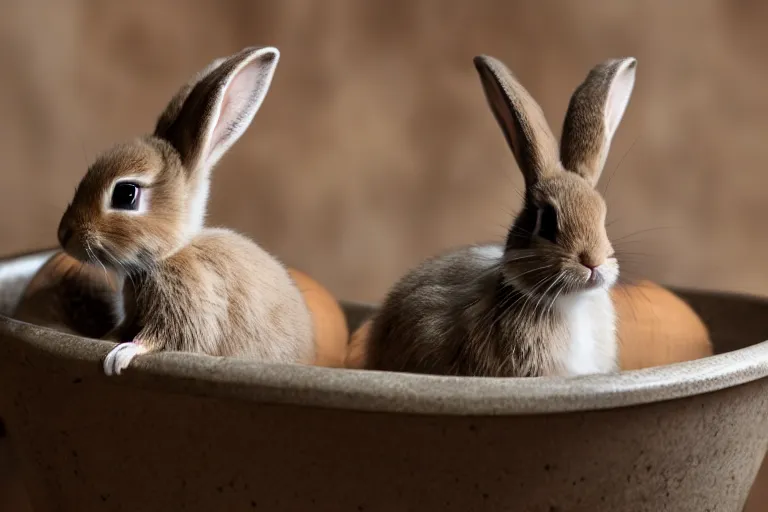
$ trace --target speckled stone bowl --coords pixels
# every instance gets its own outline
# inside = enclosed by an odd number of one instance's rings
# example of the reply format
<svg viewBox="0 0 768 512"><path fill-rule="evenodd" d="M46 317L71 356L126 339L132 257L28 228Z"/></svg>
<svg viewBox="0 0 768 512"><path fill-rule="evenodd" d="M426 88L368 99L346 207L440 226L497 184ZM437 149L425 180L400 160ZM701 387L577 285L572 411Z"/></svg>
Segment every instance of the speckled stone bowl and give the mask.
<svg viewBox="0 0 768 512"><path fill-rule="evenodd" d="M171 353L142 357L118 379L102 376L100 362L112 345L62 334L0 317L0 408L13 449L20 454L29 492L37 511L329 511L396 511L689 512L741 511L768 444L768 341L768 301L748 297L687 291L682 294L709 324L719 355L689 363L606 376L530 379L447 378L294 366L261 365L237 360ZM23 285L47 257L37 253L0 262L0 311L11 311ZM368 310L364 306L348 305L349 322L354 329Z"/></svg>

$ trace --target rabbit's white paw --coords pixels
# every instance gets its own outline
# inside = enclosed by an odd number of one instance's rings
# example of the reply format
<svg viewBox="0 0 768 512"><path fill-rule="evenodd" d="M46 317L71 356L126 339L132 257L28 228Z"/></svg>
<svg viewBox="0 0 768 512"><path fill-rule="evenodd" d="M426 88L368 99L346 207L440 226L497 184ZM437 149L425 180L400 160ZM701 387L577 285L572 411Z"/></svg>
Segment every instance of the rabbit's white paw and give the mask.
<svg viewBox="0 0 768 512"><path fill-rule="evenodd" d="M128 366L135 356L146 353L147 349L141 345L134 342L119 343L114 349L107 354L103 364L104 373L108 376L120 375L123 370Z"/></svg>

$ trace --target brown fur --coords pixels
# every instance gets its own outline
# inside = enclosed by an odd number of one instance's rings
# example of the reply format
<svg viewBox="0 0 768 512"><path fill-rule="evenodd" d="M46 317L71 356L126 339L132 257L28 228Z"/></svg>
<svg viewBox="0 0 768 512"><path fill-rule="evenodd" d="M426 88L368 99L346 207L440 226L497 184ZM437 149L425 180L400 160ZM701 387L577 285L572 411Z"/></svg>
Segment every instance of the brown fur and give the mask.
<svg viewBox="0 0 768 512"><path fill-rule="evenodd" d="M226 230L207 229L186 247L160 262L152 273L140 273L127 283L126 303L135 305L125 328L129 336L119 341L132 340L131 330L143 326L135 335L151 350L166 350L202 352L212 355L245 357L266 361L281 361L289 352L293 361L312 363L302 339L296 336L294 315L302 299L300 295L288 300L284 290L287 271L273 257L257 248L250 240ZM255 339L266 324L272 339L264 340ZM258 290L258 297L253 296L253 290ZM187 322L191 314L198 316Z"/></svg>
<svg viewBox="0 0 768 512"><path fill-rule="evenodd" d="M96 264L95 259L113 266L126 266L129 271L151 264L150 259L162 259L180 249L187 241L184 226L190 188L178 156L173 148L165 141L152 137L142 137L130 143L119 144L105 152L97 158L77 187L73 201L62 219L60 231L70 229L74 236L68 248L76 258ZM145 216L116 214L106 210L112 185L118 178L138 177L152 184L142 193L151 203L151 215Z"/></svg>
<svg viewBox="0 0 768 512"><path fill-rule="evenodd" d="M602 142L606 136L601 105L605 103L608 90L606 84L614 78L618 68L618 60L611 60L600 64L591 70L587 78L577 89L571 97L562 132L562 144L560 150L560 158L564 167L582 176L594 185L599 179L609 147ZM630 67L634 68L636 64L632 63Z"/></svg>
<svg viewBox="0 0 768 512"><path fill-rule="evenodd" d="M499 267L491 263L485 268L472 257L469 247L425 262L399 282L389 294L379 313L374 318L367 366L372 369L421 373L478 376L535 376L561 372L554 354L565 350L565 333L553 316L548 314L535 318L528 316L531 304L523 293L501 283Z"/></svg>
<svg viewBox="0 0 768 512"><path fill-rule="evenodd" d="M249 48L227 59L218 59L176 94L157 122L155 133L115 147L101 155L87 171L61 221L59 237L65 250L82 261L105 265L124 277L125 320L107 337L115 341L133 341L149 351L169 350L198 352L222 356L238 356L262 361L312 363L314 356L312 321L307 306L285 267L249 239L227 230L203 227L211 171L220 157L244 132L267 91L278 55L276 50ZM139 209L131 212L110 207L110 199L117 179L140 183Z"/></svg>
<svg viewBox="0 0 768 512"><path fill-rule="evenodd" d="M574 94L566 117L563 143L566 159L561 163L558 146L539 106L500 61L490 57L476 57L475 62L489 105L515 156L526 183L525 205L509 232L505 246L468 247L426 261L397 283L372 321L366 366L372 369L455 375L512 376L564 375L612 371L617 368L614 313L609 291L619 274L605 227L606 206L595 188L615 125L607 132L603 127L607 118L617 125L626 103L607 101L618 69L633 71L635 60L613 61L596 66ZM598 268L593 274L586 266Z"/></svg>

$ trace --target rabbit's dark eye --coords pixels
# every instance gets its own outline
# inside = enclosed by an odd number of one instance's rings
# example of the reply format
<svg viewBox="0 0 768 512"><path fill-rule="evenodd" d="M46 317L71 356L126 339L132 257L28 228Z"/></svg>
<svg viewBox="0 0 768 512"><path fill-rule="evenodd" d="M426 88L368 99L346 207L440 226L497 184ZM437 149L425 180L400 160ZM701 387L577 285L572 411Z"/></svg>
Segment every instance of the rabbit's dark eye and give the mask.
<svg viewBox="0 0 768 512"><path fill-rule="evenodd" d="M558 231L558 223L557 212L554 206L550 204L545 204L537 211L537 224L535 234L555 244L556 242Z"/></svg>
<svg viewBox="0 0 768 512"><path fill-rule="evenodd" d="M111 208L119 210L129 210L133 211L138 210L141 190L140 186L134 183L124 182L115 184L111 199Z"/></svg>

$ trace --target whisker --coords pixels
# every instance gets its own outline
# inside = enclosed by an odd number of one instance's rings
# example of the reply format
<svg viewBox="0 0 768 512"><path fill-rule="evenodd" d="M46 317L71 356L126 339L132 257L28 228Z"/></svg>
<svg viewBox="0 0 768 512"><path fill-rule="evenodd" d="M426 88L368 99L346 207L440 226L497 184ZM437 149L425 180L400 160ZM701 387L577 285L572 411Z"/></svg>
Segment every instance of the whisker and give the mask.
<svg viewBox="0 0 768 512"><path fill-rule="evenodd" d="M515 277L518 277L529 274L536 271L545 270L553 267L554 265L550 264L544 266L535 268L518 274L515 274Z"/></svg>
<svg viewBox="0 0 768 512"><path fill-rule="evenodd" d="M547 288L539 298L537 302L534 306L534 316L536 312L537 311L542 299L544 299L555 284L557 283L563 278L564 274L562 273L560 274L559 274Z"/></svg>
<svg viewBox="0 0 768 512"><path fill-rule="evenodd" d="M488 310L478 322L478 326L482 329L486 330L486 336L490 336L495 327L509 309L515 305L513 303L510 307L510 303L517 298L516 304L520 299L514 294L509 294L499 303L488 309ZM520 274L516 274L516 277L527 274L532 272L539 271L552 267L552 265L545 265L530 270ZM490 321L490 325L486 328L484 325ZM523 295L524 295L524 291L516 290ZM495 319L491 318L496 315Z"/></svg>
<svg viewBox="0 0 768 512"><path fill-rule="evenodd" d="M640 230L618 238L614 238L613 241L615 243L640 234L665 230L682 229L682 226L663 226L661 227L651 228Z"/></svg>
<svg viewBox="0 0 768 512"><path fill-rule="evenodd" d="M528 236L532 236L533 234L532 232L522 227L513 225L510 227L508 227L508 230L513 233L517 233L522 234Z"/></svg>
<svg viewBox="0 0 768 512"><path fill-rule="evenodd" d="M533 261L539 258L535 255L531 255L529 256L520 256L522 257L504 259L499 263L501 264L509 264L514 262Z"/></svg>
<svg viewBox="0 0 768 512"><path fill-rule="evenodd" d="M537 282L529 291L524 291L522 296L526 299L522 305L520 309L524 311L529 301L534 298L537 290L548 282L548 280L552 278L551 276L545 276ZM512 306L512 307L520 301L518 299Z"/></svg>
<svg viewBox="0 0 768 512"><path fill-rule="evenodd" d="M135 282L133 278L132 273L122 262L111 253L104 244L101 244L101 249L104 253L114 264L118 266L122 269L126 276L130 281L132 285L134 290L137 290Z"/></svg>
<svg viewBox="0 0 768 512"><path fill-rule="evenodd" d="M493 332L495 328L504 317L506 313L514 307L520 300L526 296L526 292L519 290L520 296L518 297L513 294L508 295L496 308L492 308L491 311L497 313L496 318L492 320L487 329L487 336L490 336ZM487 317L483 319L483 323L487 322Z"/></svg>
<svg viewBox="0 0 768 512"><path fill-rule="evenodd" d="M520 311L524 313L526 311L529 304L531 300L535 299L535 295L538 290L547 283L550 278L546 277L541 280L525 295L525 299L523 303L520 308ZM535 314L535 308L534 311Z"/></svg>
<svg viewBox="0 0 768 512"><path fill-rule="evenodd" d="M98 257L92 249L89 240L85 240L86 245L86 249L91 259L95 260L102 268L104 273L105 280L109 283L109 277L108 272L105 266Z"/></svg>
<svg viewBox="0 0 768 512"><path fill-rule="evenodd" d="M560 287L560 288L555 295L550 303L549 308L547 312L547 315L551 314L553 310L559 296L565 289L564 285L563 287Z"/></svg>
<svg viewBox="0 0 768 512"><path fill-rule="evenodd" d="M622 240L620 241L614 241L612 245L613 245L615 249L617 248L619 249L626 246L633 247L631 246L636 246L638 244L646 244L646 242L642 240Z"/></svg>
<svg viewBox="0 0 768 512"><path fill-rule="evenodd" d="M640 137L641 136L637 136L634 140L628 149L621 158L614 169L610 176L602 195L607 198L610 185L613 178L617 173L627 155L628 155L633 148Z"/></svg>

